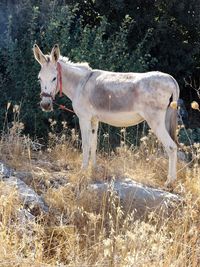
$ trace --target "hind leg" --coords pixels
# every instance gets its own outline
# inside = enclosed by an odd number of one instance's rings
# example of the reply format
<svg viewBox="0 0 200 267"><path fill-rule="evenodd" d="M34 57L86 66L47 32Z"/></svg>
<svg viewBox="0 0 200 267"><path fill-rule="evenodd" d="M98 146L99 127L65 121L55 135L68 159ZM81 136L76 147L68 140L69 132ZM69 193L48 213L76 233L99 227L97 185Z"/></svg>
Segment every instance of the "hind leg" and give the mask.
<svg viewBox="0 0 200 267"><path fill-rule="evenodd" d="M169 159L169 164L167 180L165 184L167 186L168 186L172 185L176 178L176 174L177 154L177 146L170 136L166 128L165 121L165 117L166 111L160 110L157 112L149 112L148 114L144 115L144 117L151 128L157 137L163 145L168 155Z"/></svg>

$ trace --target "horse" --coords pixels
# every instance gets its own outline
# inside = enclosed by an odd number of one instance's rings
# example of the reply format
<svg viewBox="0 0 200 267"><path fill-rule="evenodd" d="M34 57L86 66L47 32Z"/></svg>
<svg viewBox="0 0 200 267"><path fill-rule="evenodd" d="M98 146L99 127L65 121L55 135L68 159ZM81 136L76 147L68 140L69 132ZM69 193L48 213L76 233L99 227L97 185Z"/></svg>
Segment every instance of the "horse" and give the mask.
<svg viewBox="0 0 200 267"><path fill-rule="evenodd" d="M99 122L103 122L110 125L118 127L126 127L136 125L145 120L162 144L167 153L169 159L169 163L167 179L165 183L166 186L172 185L176 178L177 150L176 128L177 126L177 103L180 91L177 81L171 75L157 71L138 73L126 72L128 73L105 71L106 70L93 69L86 63L73 63L67 58L60 55L59 45L54 45L50 55L44 55L36 43L34 45L33 50L35 58L41 66L41 69L38 76L41 86L41 100L40 105L44 111L52 111L55 96L60 90L60 94L64 93L72 102L73 109L79 120L82 142L82 149L83 153L82 168L87 168L91 158L92 167L96 167L97 134Z"/></svg>

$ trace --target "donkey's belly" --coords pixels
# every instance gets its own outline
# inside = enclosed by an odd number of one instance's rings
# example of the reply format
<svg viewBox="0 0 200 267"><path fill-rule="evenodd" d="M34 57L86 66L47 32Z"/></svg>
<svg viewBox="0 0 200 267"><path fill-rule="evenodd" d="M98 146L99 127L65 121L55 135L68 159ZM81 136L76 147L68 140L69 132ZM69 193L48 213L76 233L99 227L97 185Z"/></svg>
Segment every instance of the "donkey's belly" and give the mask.
<svg viewBox="0 0 200 267"><path fill-rule="evenodd" d="M114 113L111 112L107 113L103 113L99 115L98 116L99 121L106 123L113 126L120 127L126 127L136 125L144 120L138 113L132 112Z"/></svg>

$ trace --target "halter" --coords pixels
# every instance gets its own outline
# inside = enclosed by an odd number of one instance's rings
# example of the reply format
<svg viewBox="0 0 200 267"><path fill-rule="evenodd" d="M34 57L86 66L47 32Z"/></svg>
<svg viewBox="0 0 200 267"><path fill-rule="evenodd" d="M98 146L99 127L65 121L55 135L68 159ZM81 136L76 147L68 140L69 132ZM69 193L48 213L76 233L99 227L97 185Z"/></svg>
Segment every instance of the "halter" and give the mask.
<svg viewBox="0 0 200 267"><path fill-rule="evenodd" d="M55 93L53 96L52 93L41 92L40 96L41 98L44 97L50 97L54 102L56 93L59 89L59 96L62 97L62 68L60 63L58 61L57 64L57 83Z"/></svg>
<svg viewBox="0 0 200 267"><path fill-rule="evenodd" d="M62 68L60 63L58 61L57 64L57 83L55 93L53 96L52 93L41 92L40 96L41 98L44 97L49 97L51 98L53 103L59 107L60 109L71 112L72 113L76 113L73 110L69 109L63 105L60 105L55 102L55 96L57 92L58 91L59 91L59 95L61 98L63 94L62 93L63 89L62 91ZM91 77L93 73L92 71L88 76L86 80L82 83L83 88Z"/></svg>
<svg viewBox="0 0 200 267"><path fill-rule="evenodd" d="M62 91L62 68L60 63L58 61L57 64L57 83L55 93L53 96L52 93L41 92L40 96L41 98L44 97L49 97L51 98L53 103L59 107L60 109L71 112L72 113L74 113L74 111L70 109L69 109L63 105L60 105L55 102L55 96L57 91L59 91L59 95L61 98L63 94L62 93L63 89Z"/></svg>

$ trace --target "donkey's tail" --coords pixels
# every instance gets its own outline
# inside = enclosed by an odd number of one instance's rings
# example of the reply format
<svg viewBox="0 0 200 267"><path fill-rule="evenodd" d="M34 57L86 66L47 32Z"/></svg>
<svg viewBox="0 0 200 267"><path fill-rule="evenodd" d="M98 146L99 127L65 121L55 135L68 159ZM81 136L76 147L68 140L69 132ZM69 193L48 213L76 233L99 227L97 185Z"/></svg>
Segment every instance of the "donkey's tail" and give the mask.
<svg viewBox="0 0 200 267"><path fill-rule="evenodd" d="M177 111L178 105L177 101L178 102L180 91L179 86L175 79L172 77L171 77L173 82L175 86L173 86L172 100L167 109L166 113L165 122L166 128L170 136L174 142L178 145L179 145L176 132L178 123L178 113Z"/></svg>
<svg viewBox="0 0 200 267"><path fill-rule="evenodd" d="M165 122L166 128L170 136L174 142L178 145L179 145L178 142L176 131L178 123L177 120L178 113L177 115L177 109L174 109L169 106L168 107L166 113Z"/></svg>

